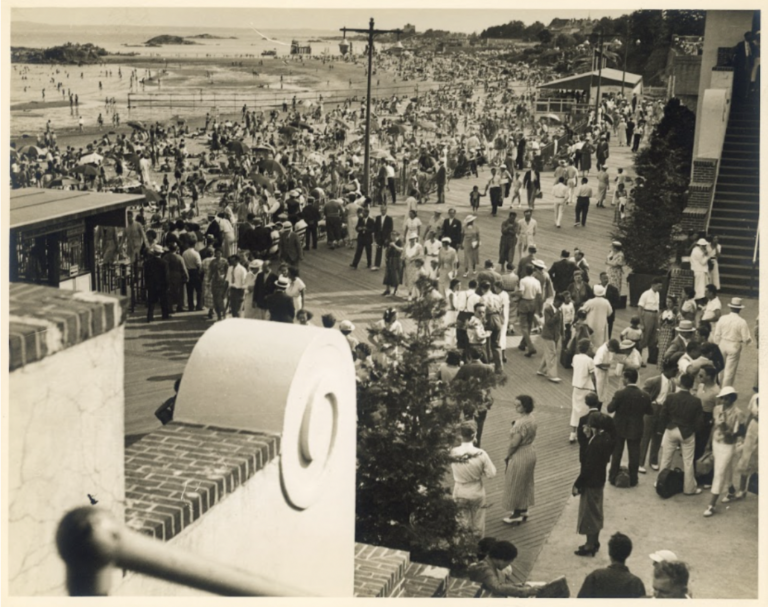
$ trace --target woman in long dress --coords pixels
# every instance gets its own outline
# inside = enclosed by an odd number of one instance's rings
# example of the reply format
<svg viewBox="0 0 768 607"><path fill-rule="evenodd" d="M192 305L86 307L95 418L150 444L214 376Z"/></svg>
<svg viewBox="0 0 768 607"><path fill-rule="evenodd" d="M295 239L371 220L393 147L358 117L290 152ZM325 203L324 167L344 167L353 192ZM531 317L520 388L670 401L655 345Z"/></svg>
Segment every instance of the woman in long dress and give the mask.
<svg viewBox="0 0 768 607"><path fill-rule="evenodd" d="M464 253L464 263L465 269L464 277L467 277L471 268L472 273L476 275L476 268L479 263L480 233L479 229L474 224L476 217L470 214L465 220L463 245Z"/></svg>
<svg viewBox="0 0 768 607"><path fill-rule="evenodd" d="M607 271L609 279L609 283L616 287L621 295L623 285L623 278L625 262L625 258L622 249L622 243L618 241L613 241L611 250L606 259Z"/></svg>
<svg viewBox="0 0 768 607"><path fill-rule="evenodd" d="M455 249L451 245L451 239L448 237L443 237L442 242L442 246L438 253L438 273L439 289L441 293L445 295L448 287L452 279L456 277L458 266L458 256Z"/></svg>
<svg viewBox="0 0 768 607"><path fill-rule="evenodd" d="M408 215L404 222L404 233L407 235L414 232L419 240L421 233L422 221L418 218L416 210L409 210Z"/></svg>
<svg viewBox="0 0 768 607"><path fill-rule="evenodd" d="M404 249L403 253L404 257L404 285L406 289L409 301L418 296L418 290L416 285L419 275L419 268L416 263L417 258L423 261L423 247L418 241L418 234L415 232L410 232L407 237L408 243Z"/></svg>
<svg viewBox="0 0 768 607"><path fill-rule="evenodd" d="M593 346L595 350L609 339L608 330L608 318L612 312L612 307L605 297L605 288L600 285L595 285L593 292L595 296L584 304L580 309L587 313L587 323L593 331L591 338Z"/></svg>
<svg viewBox="0 0 768 607"><path fill-rule="evenodd" d="M664 354L675 335L675 327L677 327L681 316L678 312L677 297L671 295L667 295L665 308L659 312L658 351L661 355L658 359L658 366L661 370L663 367Z"/></svg>
<svg viewBox="0 0 768 607"><path fill-rule="evenodd" d="M402 243L397 232L393 232L390 238L390 242L387 247L385 257L385 271L383 283L386 287L383 296L396 295L398 288L402 282L403 278L402 265L402 256L403 248Z"/></svg>
<svg viewBox="0 0 768 607"><path fill-rule="evenodd" d="M586 542L574 552L579 556L593 556L600 549L599 535L604 523L603 502L603 493L606 480L606 467L611 458L615 441L612 418L600 412L596 411L589 414L584 432L588 440L581 463L580 473L573 485L572 494L580 497L577 528L577 533L586 536Z"/></svg>
<svg viewBox="0 0 768 607"><path fill-rule="evenodd" d="M203 301L204 307L208 309L208 319L212 319L214 312L214 303L212 289L212 273L210 267L215 258L211 256L202 261L202 267Z"/></svg>
<svg viewBox="0 0 768 607"><path fill-rule="evenodd" d="M684 299L679 311L681 320L688 320L695 324L696 317L698 310L698 305L696 300L696 296L694 288L690 286L687 286L683 288L684 294ZM658 352L664 352L660 348Z"/></svg>
<svg viewBox="0 0 768 607"><path fill-rule="evenodd" d="M506 466L502 507L509 515L503 519L504 523L511 524L525 522L528 518L528 508L534 504L534 472L536 461L536 455L533 445L537 430L537 424L532 415L534 404L533 399L527 395L517 395L514 406L520 417L512 422L512 428L510 432L510 440L505 460Z"/></svg>
<svg viewBox="0 0 768 607"><path fill-rule="evenodd" d="M217 315L218 320L222 320L226 314L225 299L228 284L226 278L228 267L227 260L223 258L221 249L217 248L214 255L214 259L209 267L211 275L211 289L214 309Z"/></svg>

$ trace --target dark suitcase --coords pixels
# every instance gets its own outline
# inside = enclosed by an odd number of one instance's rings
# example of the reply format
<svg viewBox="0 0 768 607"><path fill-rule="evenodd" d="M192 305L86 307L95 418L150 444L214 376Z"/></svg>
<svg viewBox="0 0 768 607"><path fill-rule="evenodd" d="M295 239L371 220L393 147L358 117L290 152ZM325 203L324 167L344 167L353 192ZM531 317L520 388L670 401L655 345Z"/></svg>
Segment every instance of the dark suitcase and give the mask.
<svg viewBox="0 0 768 607"><path fill-rule="evenodd" d="M656 491L659 496L666 499L684 491L684 472L679 468L674 469L666 469L659 472L656 484Z"/></svg>

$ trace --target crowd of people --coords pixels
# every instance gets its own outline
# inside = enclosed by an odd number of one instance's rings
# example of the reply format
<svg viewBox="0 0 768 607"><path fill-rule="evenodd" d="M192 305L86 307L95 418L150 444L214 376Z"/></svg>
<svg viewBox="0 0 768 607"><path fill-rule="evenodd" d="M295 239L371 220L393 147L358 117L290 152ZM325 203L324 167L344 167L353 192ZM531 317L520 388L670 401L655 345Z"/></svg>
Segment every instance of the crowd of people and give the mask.
<svg viewBox="0 0 768 607"><path fill-rule="evenodd" d="M725 304L731 312L723 315L716 262L722 250L715 237L701 236L690 253L695 285L660 301L664 281L656 280L641 296L631 324L614 337L615 312L625 306L625 263L621 241L613 241L605 257L606 272L593 272L583 251L563 249L559 260L548 265L538 257L536 205L548 178L542 150L555 136L567 138L552 156L553 224L560 229L565 208L574 207L574 228L585 228L590 204L614 206L617 224L631 210L633 181L620 170L611 183L607 169L612 144L637 151L661 116L662 104L633 97L606 99L579 130L532 119L531 96L504 87L493 60L460 55L449 59L378 59L377 69L395 69L401 78L443 78L454 83L413 97L393 96L372 101L373 161L371 184L363 184L360 130L366 118L364 100L350 99L334 107L293 101L271 111L243 107L238 120L209 115L198 129L185 124L136 124L130 134L105 135L83 148L60 149L50 124L32 150L17 149L10 172L13 188L32 185L107 190L133 189L144 193L149 204L129 212L125 231L99 227L98 253L101 263L127 263L144 281L149 323L158 304L164 320L175 314L207 310L207 319L242 317L308 325L312 320L301 264L324 239L329 249L349 252L351 269L382 270L383 297L444 299L448 331L446 363L438 371L441 380L503 373L508 356L541 357L537 375L556 385L562 382L558 368L572 369L571 415L563 440L578 446L581 470L571 489L579 498L578 533L587 538L574 554L592 557L600 548L605 484L636 486L647 462L661 485L679 447L684 467L683 494L712 493L704 517L717 513L717 503L744 499L747 481L756 468L758 403L756 393L745 413L733 403L739 398L733 386L742 351L753 341L737 296ZM479 540L484 537L486 506L483 479L496 476L497 466L480 446L488 406L479 405L461 429L452 467L461 518ZM505 525L525 524L534 501L536 423L533 398L519 394L505 460L503 509ZM623 565L632 550L630 538L616 533L607 544L612 566L588 576L578 596L646 596L644 584ZM509 542L495 542L482 560L477 577L487 588L507 596L535 595L504 576L517 551ZM351 346L359 381L367 381L374 364L397 364L399 353L388 341L357 342L350 320L337 324ZM655 559L654 595L676 598L687 594L688 571L676 557ZM476 222L484 196L493 217L505 203L512 209L500 224L498 248L480 267L484 243ZM477 176L489 165L485 189L476 186L470 195L471 213L461 219L444 195L450 180ZM387 307L378 327L396 335L404 333L395 307ZM418 207L432 198L448 207L423 223ZM536 79L540 75L524 66L514 67L519 78ZM655 365L658 370L639 387L639 370ZM401 226L390 214L393 204L406 207ZM323 327L337 326L333 315L322 316ZM519 334L518 353L507 342ZM482 84L481 95L465 79ZM629 466L620 465L626 445ZM624 386L613 390L615 376Z"/></svg>

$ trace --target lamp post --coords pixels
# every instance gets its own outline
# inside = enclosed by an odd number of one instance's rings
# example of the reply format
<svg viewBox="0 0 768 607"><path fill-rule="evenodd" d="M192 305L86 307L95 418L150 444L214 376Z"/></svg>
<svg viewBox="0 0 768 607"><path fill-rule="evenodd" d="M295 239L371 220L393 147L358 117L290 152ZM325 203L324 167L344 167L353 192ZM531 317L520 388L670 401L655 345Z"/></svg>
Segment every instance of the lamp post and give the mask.
<svg viewBox="0 0 768 607"><path fill-rule="evenodd" d="M365 194L370 196L370 133L371 109L372 58L373 56L373 39L376 34L396 33L400 35L403 31L399 29L393 30L378 30L374 29L374 19L370 18L369 29L340 28L346 37L346 32L360 33L364 33L368 34L368 62L367 85L366 110L366 116L364 144L365 145L364 160L364 183Z"/></svg>
<svg viewBox="0 0 768 607"><path fill-rule="evenodd" d="M599 33L599 48L597 58L598 56L598 74L597 89L595 103L595 124L598 124L598 117L600 97L601 87L601 81L603 58L603 35L601 30Z"/></svg>

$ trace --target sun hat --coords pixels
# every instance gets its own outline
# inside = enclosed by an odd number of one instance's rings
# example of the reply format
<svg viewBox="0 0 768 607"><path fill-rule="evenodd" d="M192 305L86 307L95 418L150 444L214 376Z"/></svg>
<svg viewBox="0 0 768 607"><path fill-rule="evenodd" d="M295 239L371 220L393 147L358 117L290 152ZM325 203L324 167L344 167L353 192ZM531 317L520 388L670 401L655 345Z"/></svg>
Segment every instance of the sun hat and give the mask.
<svg viewBox="0 0 768 607"><path fill-rule="evenodd" d="M725 386L727 387L723 387L717 395L718 398L730 395L738 395L738 394L734 388L730 386Z"/></svg>
<svg viewBox="0 0 768 607"><path fill-rule="evenodd" d="M249 264L249 269L260 269L263 265L263 260L257 259L253 259Z"/></svg>
<svg viewBox="0 0 768 607"><path fill-rule="evenodd" d="M742 298L737 297L733 297L729 303L727 304L730 308L739 309L743 309L744 307Z"/></svg>
<svg viewBox="0 0 768 607"><path fill-rule="evenodd" d="M348 320L343 320L339 325L339 329L342 331L350 331L350 332L355 330L355 326L352 322Z"/></svg>
<svg viewBox="0 0 768 607"><path fill-rule="evenodd" d="M467 224L472 222L476 220L476 216L471 214L465 218L464 223Z"/></svg>
<svg viewBox="0 0 768 607"><path fill-rule="evenodd" d="M635 342L629 339L625 339L620 342L620 349L624 350L634 348L636 344Z"/></svg>
<svg viewBox="0 0 768 607"><path fill-rule="evenodd" d="M535 266L539 268L545 269L546 268L546 264L541 260L533 260L532 263Z"/></svg>
<svg viewBox="0 0 768 607"><path fill-rule="evenodd" d="M696 330L694 326L692 321L688 320L681 320L675 330L679 332L692 332Z"/></svg>
<svg viewBox="0 0 768 607"><path fill-rule="evenodd" d="M605 294L605 288L601 285L596 285L594 288L594 295L598 297L603 297Z"/></svg>
<svg viewBox="0 0 768 607"><path fill-rule="evenodd" d="M452 242L450 237L443 237L441 240L441 242L445 242L450 243Z"/></svg>
<svg viewBox="0 0 768 607"><path fill-rule="evenodd" d="M418 239L418 234L415 232L413 231L408 233L406 239L409 240L414 239Z"/></svg>
<svg viewBox="0 0 768 607"><path fill-rule="evenodd" d="M617 240L613 240L611 244L615 247L617 248L621 248L623 246L621 242Z"/></svg>
<svg viewBox="0 0 768 607"><path fill-rule="evenodd" d="M650 558L655 562L668 562L675 561L679 560L676 554L669 550L660 550L649 555Z"/></svg>
<svg viewBox="0 0 768 607"><path fill-rule="evenodd" d="M695 243L698 245L707 245L709 244L707 240L703 238L701 238Z"/></svg>
<svg viewBox="0 0 768 607"><path fill-rule="evenodd" d="M151 248L151 252L153 253L160 254L164 253L164 249L161 245L157 244L153 244Z"/></svg>

